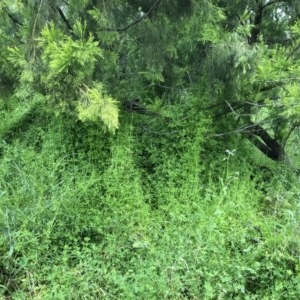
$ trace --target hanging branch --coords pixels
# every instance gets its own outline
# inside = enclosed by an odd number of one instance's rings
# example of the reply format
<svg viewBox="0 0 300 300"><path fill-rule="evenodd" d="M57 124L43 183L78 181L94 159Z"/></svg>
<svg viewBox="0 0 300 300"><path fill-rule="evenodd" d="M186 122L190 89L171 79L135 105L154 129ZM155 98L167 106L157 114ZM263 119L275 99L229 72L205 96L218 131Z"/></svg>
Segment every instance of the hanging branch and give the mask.
<svg viewBox="0 0 300 300"><path fill-rule="evenodd" d="M150 15L153 10L157 7L161 0L157 0L146 13L142 14L139 18L126 26L127 27L122 28L118 28L114 29L110 28L102 29L99 31L111 31L124 32L128 30L128 29L142 21L145 18L149 15Z"/></svg>
<svg viewBox="0 0 300 300"><path fill-rule="evenodd" d="M40 14L41 8L43 4L43 0L41 0L39 4L38 10L34 21L32 32L32 38L34 41L35 32L38 19Z"/></svg>
<svg viewBox="0 0 300 300"><path fill-rule="evenodd" d="M41 9L43 5L43 0L40 0L39 6L38 7L38 11L37 11L33 25L33 26L31 34L31 38L33 42L32 45L33 52L32 53L32 57L35 58L36 56L36 45L35 38L36 28L38 23L38 19L40 15Z"/></svg>

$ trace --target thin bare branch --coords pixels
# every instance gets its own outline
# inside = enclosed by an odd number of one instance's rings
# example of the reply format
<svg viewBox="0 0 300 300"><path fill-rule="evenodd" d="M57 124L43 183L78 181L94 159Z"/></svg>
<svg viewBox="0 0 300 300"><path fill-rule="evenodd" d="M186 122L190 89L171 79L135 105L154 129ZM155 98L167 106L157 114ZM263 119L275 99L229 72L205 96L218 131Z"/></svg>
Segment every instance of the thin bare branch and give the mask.
<svg viewBox="0 0 300 300"><path fill-rule="evenodd" d="M233 114L239 117L243 117L247 116L248 117L252 115L253 114L240 114L235 111L235 110L228 101L225 101L228 106ZM239 108L243 107L241 106L242 107L237 107Z"/></svg>
<svg viewBox="0 0 300 300"><path fill-rule="evenodd" d="M142 14L138 19L129 24L123 28L119 28L111 29L113 28L100 29L100 31L111 31L124 32L128 30L128 29L142 21L144 19L151 14L152 11L157 7L161 0L157 0L146 13Z"/></svg>
<svg viewBox="0 0 300 300"><path fill-rule="evenodd" d="M245 124L241 126L240 127L235 129L236 130L221 133L212 135L212 136L217 137L229 135L233 134L246 133L252 133L256 130L256 126L259 124L263 124L267 122L267 120L264 120L258 123L252 124Z"/></svg>
<svg viewBox="0 0 300 300"><path fill-rule="evenodd" d="M298 122L296 123L294 123L291 127L288 133L285 138L284 142L283 143L284 147L286 146L287 142L289 139L292 133L292 131L293 133L295 129L300 127L300 123Z"/></svg>
<svg viewBox="0 0 300 300"><path fill-rule="evenodd" d="M296 46L290 53L286 58L287 61L296 51L300 49L300 44Z"/></svg>
<svg viewBox="0 0 300 300"><path fill-rule="evenodd" d="M31 36L32 34L32 41L36 40L35 39L35 32L37 23L41 10L41 8L43 4L43 0L40 0L39 6L38 9L34 22L32 31ZM33 57L35 57L36 49L35 42L33 45Z"/></svg>

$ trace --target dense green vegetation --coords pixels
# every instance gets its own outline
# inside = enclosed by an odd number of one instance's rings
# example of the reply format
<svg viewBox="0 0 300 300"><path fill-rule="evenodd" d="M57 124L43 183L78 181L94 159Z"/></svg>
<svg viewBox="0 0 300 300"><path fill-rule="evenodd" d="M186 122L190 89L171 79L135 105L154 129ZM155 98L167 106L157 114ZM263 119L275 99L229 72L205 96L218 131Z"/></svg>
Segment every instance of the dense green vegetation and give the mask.
<svg viewBox="0 0 300 300"><path fill-rule="evenodd" d="M70 0L3 0L0 4L0 115L0 299L300 299L299 135L300 9L298 1L234 0L227 1L209 0L104 1Z"/></svg>

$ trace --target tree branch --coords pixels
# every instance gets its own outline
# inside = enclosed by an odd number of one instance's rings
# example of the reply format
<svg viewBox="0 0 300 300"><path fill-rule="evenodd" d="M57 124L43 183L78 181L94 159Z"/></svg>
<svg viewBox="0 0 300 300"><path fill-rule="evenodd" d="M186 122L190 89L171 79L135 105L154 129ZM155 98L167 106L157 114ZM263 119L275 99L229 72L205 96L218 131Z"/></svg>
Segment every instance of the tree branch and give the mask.
<svg viewBox="0 0 300 300"><path fill-rule="evenodd" d="M287 61L298 49L299 51L300 45L300 44L296 46L290 53L286 58Z"/></svg>
<svg viewBox="0 0 300 300"><path fill-rule="evenodd" d="M232 131L213 135L215 136L221 136L230 135L236 133L240 133L246 137L251 143L265 155L271 159L275 161L282 161L286 159L286 154L284 148L277 140L272 138L269 134L266 129L265 129L260 125L267 121L263 121L259 123L255 123L251 121L247 121L249 122Z"/></svg>
<svg viewBox="0 0 300 300"><path fill-rule="evenodd" d="M265 146L267 145L261 141L258 137L251 135L249 138L249 139L253 145L257 148L268 157L273 159L273 155L272 152L269 147Z"/></svg>
<svg viewBox="0 0 300 300"><path fill-rule="evenodd" d="M257 10L256 10L254 19L253 23L253 27L251 31L251 33L249 39L249 44L253 44L257 43L259 34L260 34L260 27L262 22L263 12L264 6L263 8L262 2L258 4Z"/></svg>
<svg viewBox="0 0 300 300"><path fill-rule="evenodd" d="M293 131L300 126L300 123L298 122L297 122L293 124L290 129L286 136L284 141L283 143L284 147L287 143L287 142L289 139Z"/></svg>
<svg viewBox="0 0 300 300"><path fill-rule="evenodd" d="M5 9L4 9L6 12L9 18L15 23L20 26L23 26L23 23L20 21L16 19L17 18L13 16L10 12Z"/></svg>
<svg viewBox="0 0 300 300"><path fill-rule="evenodd" d="M241 117L249 117L253 114L248 113L246 114L240 114L236 112L236 110L244 107L244 104L241 105L235 108L233 108L231 104L227 101L225 101L229 108L232 113L240 118Z"/></svg>
<svg viewBox="0 0 300 300"><path fill-rule="evenodd" d="M277 81L279 82L275 82L275 83L268 86L263 87L258 90L258 92L265 92L271 90L271 89L279 87L285 84L283 81Z"/></svg>
<svg viewBox="0 0 300 300"><path fill-rule="evenodd" d="M275 0L268 2L267 3L263 5L263 1L259 1L257 0L258 5L257 9L255 13L255 19L254 17L253 27L251 31L251 34L248 40L249 44L254 44L258 42L258 38L261 30L260 26L261 26L263 18L263 13L266 8L276 3L285 2L281 0Z"/></svg>
<svg viewBox="0 0 300 300"><path fill-rule="evenodd" d="M161 0L157 0L151 7L148 11L148 12L140 16L140 18L139 18L126 26L127 27L121 28L112 29L108 28L104 29L100 29L100 31L111 31L124 32L133 26L137 24L143 20L145 18L157 7Z"/></svg>
<svg viewBox="0 0 300 300"><path fill-rule="evenodd" d="M247 135L250 141L262 152L267 156L273 160L278 161L284 160L286 157L284 149L282 145L276 140L272 138L269 134L261 125L258 124L250 123L254 125L253 129L255 130L253 132L247 133Z"/></svg>
<svg viewBox="0 0 300 300"><path fill-rule="evenodd" d="M256 125L257 124L245 124L236 129L232 131L224 132L212 135L216 137L229 135L234 134L240 133L245 134L247 135L252 133L253 129Z"/></svg>
<svg viewBox="0 0 300 300"><path fill-rule="evenodd" d="M73 31L73 29L68 20L65 16L63 12L59 6L57 5L56 4L56 8L61 17L63 21L66 25L68 29L68 30Z"/></svg>
<svg viewBox="0 0 300 300"><path fill-rule="evenodd" d="M264 9L269 6L279 2L283 2L282 1L278 1L274 0L275 1L271 1L262 6L262 9Z"/></svg>
<svg viewBox="0 0 300 300"><path fill-rule="evenodd" d="M126 100L122 103L125 110L129 112L133 112L146 115L153 116L159 116L159 114L155 112L153 112L149 110L144 106L141 104L139 99L135 99L131 100Z"/></svg>

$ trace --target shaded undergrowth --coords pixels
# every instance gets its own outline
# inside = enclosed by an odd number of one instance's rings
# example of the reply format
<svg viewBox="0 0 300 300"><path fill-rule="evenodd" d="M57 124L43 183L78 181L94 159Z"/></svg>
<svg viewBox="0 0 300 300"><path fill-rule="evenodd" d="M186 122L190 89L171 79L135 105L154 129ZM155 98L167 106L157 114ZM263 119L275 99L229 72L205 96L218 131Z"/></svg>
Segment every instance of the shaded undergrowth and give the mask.
<svg viewBox="0 0 300 300"><path fill-rule="evenodd" d="M94 125L85 125L61 116L50 116L40 127L35 117L15 135L2 139L2 155L0 163L0 231L0 292L4 299L294 299L300 298L299 253L299 189L297 178L282 166L270 167L270 172L266 176L242 157L246 149L228 149L207 138L208 121L196 121L177 128L177 136L153 136L137 130L131 125L124 125L114 137L103 133ZM209 143L217 149L214 153L207 151Z"/></svg>

